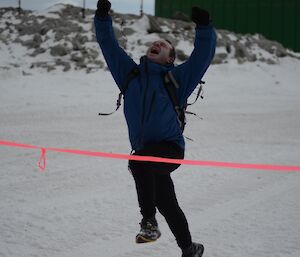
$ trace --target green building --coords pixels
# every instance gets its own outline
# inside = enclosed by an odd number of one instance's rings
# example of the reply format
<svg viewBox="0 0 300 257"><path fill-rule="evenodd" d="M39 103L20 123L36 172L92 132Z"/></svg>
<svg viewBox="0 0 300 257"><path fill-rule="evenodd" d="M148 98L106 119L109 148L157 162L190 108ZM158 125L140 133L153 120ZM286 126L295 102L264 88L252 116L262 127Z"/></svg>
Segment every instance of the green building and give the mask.
<svg viewBox="0 0 300 257"><path fill-rule="evenodd" d="M210 12L214 25L218 29L225 29L239 33L259 33L272 40L275 40L281 43L286 47L298 52L300 52L300 0L155 0L155 15L160 17L173 18L176 12L180 12L190 16L192 6L198 6L206 9Z"/></svg>

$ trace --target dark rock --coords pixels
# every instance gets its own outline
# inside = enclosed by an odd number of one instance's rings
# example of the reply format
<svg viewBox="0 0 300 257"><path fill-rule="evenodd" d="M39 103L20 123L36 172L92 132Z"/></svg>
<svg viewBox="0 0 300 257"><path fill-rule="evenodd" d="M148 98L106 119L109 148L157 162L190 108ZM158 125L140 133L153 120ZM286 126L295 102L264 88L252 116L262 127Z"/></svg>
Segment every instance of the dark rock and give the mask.
<svg viewBox="0 0 300 257"><path fill-rule="evenodd" d="M56 61L56 65L58 66L62 66L64 67L63 71L65 72L71 69L71 66L69 62L63 61L61 59L57 59Z"/></svg>
<svg viewBox="0 0 300 257"><path fill-rule="evenodd" d="M90 59L95 60L99 55L99 51L92 49L93 48L88 48L87 51L87 57Z"/></svg>
<svg viewBox="0 0 300 257"><path fill-rule="evenodd" d="M40 68L47 68L48 67L48 63L46 62L33 62L30 67L32 69L33 68L37 68L35 67Z"/></svg>
<svg viewBox="0 0 300 257"><path fill-rule="evenodd" d="M48 33L49 29L48 27L42 27L40 31L40 35L46 35Z"/></svg>
<svg viewBox="0 0 300 257"><path fill-rule="evenodd" d="M47 68L47 72L52 72L50 71L56 70L56 69L55 65L48 65Z"/></svg>
<svg viewBox="0 0 300 257"><path fill-rule="evenodd" d="M148 33L162 33L162 30L159 23L155 17L150 15L148 15L149 23L150 28L148 29Z"/></svg>
<svg viewBox="0 0 300 257"><path fill-rule="evenodd" d="M275 55L280 58L282 58L288 56L287 50L283 48L283 46L281 45L277 47L275 51Z"/></svg>
<svg viewBox="0 0 300 257"><path fill-rule="evenodd" d="M39 48L41 43L42 43L42 39L40 35L39 34L35 34L33 37L33 39L24 41L21 41L22 45L28 47L29 49L32 48Z"/></svg>
<svg viewBox="0 0 300 257"><path fill-rule="evenodd" d="M266 60L267 64L271 65L275 65L277 62L274 60L269 58L269 59Z"/></svg>
<svg viewBox="0 0 300 257"><path fill-rule="evenodd" d="M36 56L45 52L46 52L46 49L40 47L34 50L34 52L29 56L33 57L37 57Z"/></svg>
<svg viewBox="0 0 300 257"><path fill-rule="evenodd" d="M216 53L212 62L214 64L220 64L225 63L226 60L228 56L226 53L218 53L217 55Z"/></svg>
<svg viewBox="0 0 300 257"><path fill-rule="evenodd" d="M64 7L61 12L58 12L61 18L65 19L68 18L75 19L81 22L82 22L83 18L82 17L82 9L83 8L70 5L66 4L68 5L65 5L65 9Z"/></svg>
<svg viewBox="0 0 300 257"><path fill-rule="evenodd" d="M124 35L129 36L135 34L135 30L131 29L133 28L126 27L122 29L124 30L123 31Z"/></svg>
<svg viewBox="0 0 300 257"><path fill-rule="evenodd" d="M8 45L8 41L7 38L1 35L2 32L0 32L0 42L2 42L7 45Z"/></svg>
<svg viewBox="0 0 300 257"><path fill-rule="evenodd" d="M60 25L62 26L58 28L54 31L56 32L55 39L56 41L60 41L61 40L65 37L71 34L72 33L82 33L82 28L76 24L74 24L70 22L62 22Z"/></svg>
<svg viewBox="0 0 300 257"><path fill-rule="evenodd" d="M64 56L70 53L70 49L69 49L65 46L61 44L59 44L55 46L50 48L50 54L53 56Z"/></svg>
<svg viewBox="0 0 300 257"><path fill-rule="evenodd" d="M174 19L183 21L187 21L187 22L191 21L189 16L184 13L180 12L175 12L173 16L171 17Z"/></svg>
<svg viewBox="0 0 300 257"><path fill-rule="evenodd" d="M177 40L174 36L173 38L172 35L163 33L160 33L159 35L161 39L164 39L170 41L174 47L176 47L178 43L178 38Z"/></svg>
<svg viewBox="0 0 300 257"><path fill-rule="evenodd" d="M32 74L33 73L24 72L26 71L22 70L22 75L25 76L31 76Z"/></svg>
<svg viewBox="0 0 300 257"><path fill-rule="evenodd" d="M186 61L189 57L184 53L185 52L179 49L177 49L176 52L176 56L178 59L178 60L182 61Z"/></svg>
<svg viewBox="0 0 300 257"><path fill-rule="evenodd" d="M97 60L93 63L96 65L100 68L101 68L101 69L105 67L105 65L101 60Z"/></svg>
<svg viewBox="0 0 300 257"><path fill-rule="evenodd" d="M85 58L81 55L75 53L71 55L71 60L77 63L84 63Z"/></svg>
<svg viewBox="0 0 300 257"><path fill-rule="evenodd" d="M89 41L87 36L84 36L80 34L76 34L76 36L74 38L70 40L73 45L73 49L74 51L78 51L83 49L85 45L85 43Z"/></svg>
<svg viewBox="0 0 300 257"><path fill-rule="evenodd" d="M39 34L35 34L33 38L33 47L36 48L40 47L40 45L42 42L43 41L41 35Z"/></svg>
<svg viewBox="0 0 300 257"><path fill-rule="evenodd" d="M234 46L235 48L235 57L238 58L242 59L246 57L247 55L247 51L246 47L242 44L238 42L235 42Z"/></svg>
<svg viewBox="0 0 300 257"><path fill-rule="evenodd" d="M228 54L232 52L232 47L230 43L228 42L226 45L225 50L226 48L226 51Z"/></svg>

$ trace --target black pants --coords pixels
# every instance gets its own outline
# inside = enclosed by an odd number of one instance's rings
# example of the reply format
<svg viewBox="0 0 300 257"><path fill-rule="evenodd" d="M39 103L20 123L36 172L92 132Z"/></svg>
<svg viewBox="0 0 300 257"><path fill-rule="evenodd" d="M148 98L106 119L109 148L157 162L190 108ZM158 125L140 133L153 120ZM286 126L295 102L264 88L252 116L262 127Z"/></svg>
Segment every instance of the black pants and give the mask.
<svg viewBox="0 0 300 257"><path fill-rule="evenodd" d="M176 239L178 246L183 249L191 245L191 236L189 230L187 221L183 212L179 206L176 196L172 179L170 173L178 168L181 165L175 164L161 163L134 161L129 161L129 166L135 181L140 209L143 219L149 219L154 217L157 209L165 218L170 228ZM161 143L149 144L143 149L134 153L134 155L150 156L170 158L180 159L184 159L184 150L180 148L177 144L170 142L159 142Z"/></svg>

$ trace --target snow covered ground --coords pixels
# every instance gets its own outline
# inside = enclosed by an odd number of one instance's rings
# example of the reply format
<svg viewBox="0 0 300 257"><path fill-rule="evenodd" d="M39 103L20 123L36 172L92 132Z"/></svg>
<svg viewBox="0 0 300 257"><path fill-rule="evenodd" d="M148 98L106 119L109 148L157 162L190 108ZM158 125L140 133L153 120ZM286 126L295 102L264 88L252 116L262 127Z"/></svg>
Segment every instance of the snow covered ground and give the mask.
<svg viewBox="0 0 300 257"><path fill-rule="evenodd" d="M0 257L7 257L144 257L180 256L180 251L162 216L158 215L162 236L156 243L145 245L135 245L134 240L139 228L140 217L133 180L127 169L126 161L48 152L46 172L40 172L37 166L40 151L0 146ZM278 64L272 65L258 62L238 64L233 60L226 64L210 66L205 78L206 82L204 100L200 100L191 108L199 117L189 117L185 134L195 140L187 142L186 159L290 165L300 165L300 60L287 57L280 59ZM179 201L188 219L194 241L201 242L206 246L205 257L300 257L300 173L181 166L173 175ZM121 111L109 117L98 117L98 112L108 112L114 109L118 91L109 72L101 70L87 75L84 70L63 72L59 70L48 72L43 69L32 69L29 76L22 74L23 67L6 69L3 65L0 69L0 140L12 141L41 146L124 153L130 153L126 125ZM1 58L8 58L5 52L0 51Z"/></svg>
<svg viewBox="0 0 300 257"><path fill-rule="evenodd" d="M0 147L0 257L33 256L71 257L118 256L181 256L176 244L163 218L158 214L159 222L163 235L157 243L146 245L135 245L134 240L140 218L133 180L127 169L126 161L122 161L48 152L46 173L39 172L36 163L39 158L39 151L4 147ZM282 60L280 66L255 63L239 65L235 63L211 66L206 76L205 98L192 108L203 120L189 116L186 135L193 138L195 142L187 142L187 159L193 159L292 165L299 165L300 155L300 103L299 99L300 61L287 58ZM225 256L296 257L300 255L300 173L289 173L182 166L173 176L179 200L188 218L194 241L204 242L206 249L205 256L221 257ZM99 118L97 112L113 110L117 91L109 72L102 71L88 75L82 72L54 73L37 72L30 76L23 76L20 70L1 71L0 96L0 139L44 146L126 153L130 150L125 122L121 111L112 116Z"/></svg>

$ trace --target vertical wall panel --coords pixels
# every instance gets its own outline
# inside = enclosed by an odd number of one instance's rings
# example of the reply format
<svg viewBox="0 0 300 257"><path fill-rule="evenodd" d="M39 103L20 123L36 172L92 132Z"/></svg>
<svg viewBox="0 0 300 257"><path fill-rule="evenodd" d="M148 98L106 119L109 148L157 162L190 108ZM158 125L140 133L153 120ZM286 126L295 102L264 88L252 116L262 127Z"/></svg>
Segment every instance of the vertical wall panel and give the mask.
<svg viewBox="0 0 300 257"><path fill-rule="evenodd" d="M270 39L279 41L285 46L300 52L300 0L155 0L155 15L163 17L171 18L177 10L190 16L191 12L191 7L196 5L206 9L211 13L215 27L221 29L225 29L240 33L260 33Z"/></svg>
<svg viewBox="0 0 300 257"><path fill-rule="evenodd" d="M295 8L296 25L295 26L295 37L296 35L295 46L296 44L295 48L300 52L300 14L299 16L300 10L300 1L296 0L295 0L297 3L296 2L297 8Z"/></svg>
<svg viewBox="0 0 300 257"><path fill-rule="evenodd" d="M282 0L272 0L271 5L271 37L272 39L276 39L281 42L282 42L283 24L283 4ZM290 0L285 0L288 1Z"/></svg>
<svg viewBox="0 0 300 257"><path fill-rule="evenodd" d="M262 0L252 0L250 1L246 1L246 5L245 6L247 14L247 26L243 28L243 30L242 32L252 33L253 34L257 33L258 29L260 25L260 13L259 2Z"/></svg>
<svg viewBox="0 0 300 257"><path fill-rule="evenodd" d="M189 16L191 7L192 5L192 0L183 0L185 1L180 1L180 5L181 9L180 10L184 13Z"/></svg>
<svg viewBox="0 0 300 257"><path fill-rule="evenodd" d="M271 4L272 0L261 0L258 7L260 10L259 15L260 25L257 29L258 32L262 33L266 36L268 37L270 36L271 28Z"/></svg>
<svg viewBox="0 0 300 257"><path fill-rule="evenodd" d="M235 14L234 26L231 26L232 29L240 33L245 33L249 22L247 8L247 1L243 0L241 0L235 2L235 9L232 11L236 13Z"/></svg>
<svg viewBox="0 0 300 257"><path fill-rule="evenodd" d="M294 7L298 5L297 4L294 0L286 0L286 3L283 8L282 16L283 16L282 20L283 24L282 37L282 41L286 43L287 46L291 48L295 48L297 39L296 40L297 30L296 32L297 25L296 27L297 21L297 8ZM299 17L299 12L298 15Z"/></svg>
<svg viewBox="0 0 300 257"><path fill-rule="evenodd" d="M222 28L222 27L224 23L224 10L223 12L224 6L224 0L215 0L213 14L212 12L212 17L214 24L219 24L218 28Z"/></svg>

